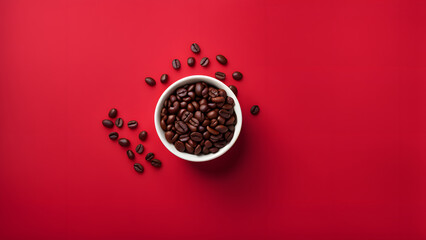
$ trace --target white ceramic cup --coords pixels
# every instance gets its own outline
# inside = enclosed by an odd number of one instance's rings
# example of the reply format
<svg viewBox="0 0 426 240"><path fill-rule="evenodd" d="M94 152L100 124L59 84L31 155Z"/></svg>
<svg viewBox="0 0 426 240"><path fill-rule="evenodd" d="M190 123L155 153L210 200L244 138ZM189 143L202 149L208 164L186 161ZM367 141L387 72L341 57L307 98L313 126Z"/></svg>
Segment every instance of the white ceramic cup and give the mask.
<svg viewBox="0 0 426 240"><path fill-rule="evenodd" d="M168 150L178 157L188 161L197 162L202 162L212 160L222 155L228 151L234 144L238 138L241 131L242 123L242 114L240 105L237 98L233 92L222 82L218 80L208 76L202 75L191 75L183 78L177 81L168 87L163 93L157 103L155 110L154 120L157 133L161 141ZM208 84L226 91L227 95L233 98L235 103L234 107L234 111L236 115L237 120L237 124L235 126L234 134L232 140L225 146L215 153L196 155L177 151L173 144L169 143L166 139L164 130L160 126L161 115L161 111L163 107L164 102L176 89L185 85L194 83L202 81Z"/></svg>

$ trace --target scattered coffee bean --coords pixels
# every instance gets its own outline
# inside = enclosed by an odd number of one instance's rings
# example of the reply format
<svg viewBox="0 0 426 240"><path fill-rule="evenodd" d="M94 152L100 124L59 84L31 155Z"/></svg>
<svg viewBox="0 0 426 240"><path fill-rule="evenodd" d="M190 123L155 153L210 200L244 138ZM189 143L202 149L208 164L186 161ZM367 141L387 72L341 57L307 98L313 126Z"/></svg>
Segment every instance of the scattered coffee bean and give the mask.
<svg viewBox="0 0 426 240"><path fill-rule="evenodd" d="M153 159L151 162L151 165L157 168L161 167L162 166L162 162L161 161L157 159Z"/></svg>
<svg viewBox="0 0 426 240"><path fill-rule="evenodd" d="M128 139L124 138L120 138L118 141L119 145L123 147L127 147L130 146L130 141Z"/></svg>
<svg viewBox="0 0 426 240"><path fill-rule="evenodd" d="M117 132L112 132L109 134L109 138L112 140L114 140L118 139L119 135Z"/></svg>
<svg viewBox="0 0 426 240"><path fill-rule="evenodd" d="M241 80L243 76L241 72L235 71L232 75L232 77L236 80Z"/></svg>
<svg viewBox="0 0 426 240"><path fill-rule="evenodd" d="M187 60L187 62L188 66L193 67L195 64L195 58L193 57L189 57Z"/></svg>
<svg viewBox="0 0 426 240"><path fill-rule="evenodd" d="M118 128L121 128L123 126L124 122L122 118L117 118L119 119L116 119L115 123Z"/></svg>
<svg viewBox="0 0 426 240"><path fill-rule="evenodd" d="M144 167L139 163L135 163L134 166L135 171L137 171L139 173L143 173L144 171Z"/></svg>
<svg viewBox="0 0 426 240"><path fill-rule="evenodd" d="M142 144L138 144L136 147L135 151L137 152L135 153L142 154L144 150L144 146Z"/></svg>
<svg viewBox="0 0 426 240"><path fill-rule="evenodd" d="M111 120L106 119L102 121L102 123L105 127L109 128L113 128L114 124Z"/></svg>
<svg viewBox="0 0 426 240"><path fill-rule="evenodd" d="M258 105L253 105L250 110L251 114L253 115L257 115L258 114L260 110Z"/></svg>
<svg viewBox="0 0 426 240"><path fill-rule="evenodd" d="M231 90L235 95L236 97L238 95L238 91L236 87L234 85L230 85L229 87Z"/></svg>
<svg viewBox="0 0 426 240"><path fill-rule="evenodd" d="M139 139L142 141L145 141L147 137L147 132L145 131L141 131L139 135Z"/></svg>
<svg viewBox="0 0 426 240"><path fill-rule="evenodd" d="M200 52L200 48L198 44L197 43L193 43L191 46L191 51L197 54Z"/></svg>
<svg viewBox="0 0 426 240"><path fill-rule="evenodd" d="M145 81L149 86L155 86L156 85L156 81L152 78L151 77L147 77L146 76Z"/></svg>
<svg viewBox="0 0 426 240"><path fill-rule="evenodd" d="M154 160L154 153L151 152L147 154L145 158L147 161L152 161L153 158Z"/></svg>
<svg viewBox="0 0 426 240"><path fill-rule="evenodd" d="M134 120L132 120L128 122L128 127L132 129L136 128L138 126L138 122Z"/></svg>
<svg viewBox="0 0 426 240"><path fill-rule="evenodd" d="M127 155L129 159L133 160L135 157L135 156L132 150L127 150Z"/></svg>
<svg viewBox="0 0 426 240"><path fill-rule="evenodd" d="M162 74L161 78L160 79L161 84L162 83L166 83L168 80L168 75L166 74Z"/></svg>
<svg viewBox="0 0 426 240"><path fill-rule="evenodd" d="M206 57L205 57L201 59L200 64L201 66L206 67L209 65L209 59Z"/></svg>
<svg viewBox="0 0 426 240"><path fill-rule="evenodd" d="M117 109L113 108L109 111L108 116L111 118L115 118L117 115Z"/></svg>
<svg viewBox="0 0 426 240"><path fill-rule="evenodd" d="M172 64L173 68L177 70L180 69L181 65L180 61L178 59L174 59L172 62Z"/></svg>
<svg viewBox="0 0 426 240"><path fill-rule="evenodd" d="M217 54L216 59L220 64L225 65L227 64L227 59L222 55L218 55Z"/></svg>
<svg viewBox="0 0 426 240"><path fill-rule="evenodd" d="M225 80L226 78L226 74L222 72L216 72L215 75L216 78L220 80Z"/></svg>

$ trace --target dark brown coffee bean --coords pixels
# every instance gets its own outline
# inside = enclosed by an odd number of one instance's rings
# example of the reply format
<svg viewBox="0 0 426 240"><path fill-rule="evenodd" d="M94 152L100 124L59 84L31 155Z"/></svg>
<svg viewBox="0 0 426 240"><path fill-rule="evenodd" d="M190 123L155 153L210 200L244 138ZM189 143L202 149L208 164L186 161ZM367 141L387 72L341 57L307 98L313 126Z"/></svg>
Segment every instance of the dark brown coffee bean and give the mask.
<svg viewBox="0 0 426 240"><path fill-rule="evenodd" d="M183 152L185 151L185 147L184 143L180 141L176 141L174 145L175 145L175 147L178 151Z"/></svg>
<svg viewBox="0 0 426 240"><path fill-rule="evenodd" d="M238 95L238 91L236 87L234 85L230 85L229 87L231 90L235 95L236 97Z"/></svg>
<svg viewBox="0 0 426 240"><path fill-rule="evenodd" d="M190 124L188 124L188 127L191 132L193 132L197 131L197 127Z"/></svg>
<svg viewBox="0 0 426 240"><path fill-rule="evenodd" d="M217 54L216 59L220 64L225 65L227 64L227 59L222 55L218 55Z"/></svg>
<svg viewBox="0 0 426 240"><path fill-rule="evenodd" d="M135 157L135 156L132 150L127 150L127 155L129 159L133 160Z"/></svg>
<svg viewBox="0 0 426 240"><path fill-rule="evenodd" d="M180 109L180 105L178 101L175 101L171 107L169 107L168 112L171 114L176 114Z"/></svg>
<svg viewBox="0 0 426 240"><path fill-rule="evenodd" d="M149 153L145 156L145 160L150 161L152 161L153 160L155 155L153 155L155 154L151 152Z"/></svg>
<svg viewBox="0 0 426 240"><path fill-rule="evenodd" d="M233 125L229 125L228 127L229 131L233 131L232 132L235 130L235 126Z"/></svg>
<svg viewBox="0 0 426 240"><path fill-rule="evenodd" d="M195 152L194 151L194 149L189 143L185 143L185 146L186 152L191 153Z"/></svg>
<svg viewBox="0 0 426 240"><path fill-rule="evenodd" d="M161 129L162 128L165 132L167 129L167 125L165 120L163 118L160 122Z"/></svg>
<svg viewBox="0 0 426 240"><path fill-rule="evenodd" d="M117 118L115 122L115 125L119 128L121 128L123 126L124 122L122 118Z"/></svg>
<svg viewBox="0 0 426 240"><path fill-rule="evenodd" d="M178 139L180 135L179 134L175 134L172 139L172 143L176 142Z"/></svg>
<svg viewBox="0 0 426 240"><path fill-rule="evenodd" d="M137 152L135 153L142 154L144 150L144 146L142 144L138 144L136 147L135 151Z"/></svg>
<svg viewBox="0 0 426 240"><path fill-rule="evenodd" d="M127 147L130 146L130 141L128 139L124 138L120 138L118 141L119 145L123 147Z"/></svg>
<svg viewBox="0 0 426 240"><path fill-rule="evenodd" d="M258 114L260 110L258 105L253 105L250 110L251 114L253 115L257 115Z"/></svg>
<svg viewBox="0 0 426 240"><path fill-rule="evenodd" d="M206 131L203 133L203 138L205 139L209 139L211 135L210 132Z"/></svg>
<svg viewBox="0 0 426 240"><path fill-rule="evenodd" d="M210 140L206 140L204 143L204 147L209 148L213 146L213 144Z"/></svg>
<svg viewBox="0 0 426 240"><path fill-rule="evenodd" d="M218 114L216 111L212 111L208 112L206 116L210 119L214 119L217 118Z"/></svg>
<svg viewBox="0 0 426 240"><path fill-rule="evenodd" d="M211 124L209 123L212 122L208 119L207 119L203 121L202 126L204 127L206 127Z"/></svg>
<svg viewBox="0 0 426 240"><path fill-rule="evenodd" d="M219 124L223 125L224 123L225 125L226 119L221 116L218 116L217 120Z"/></svg>
<svg viewBox="0 0 426 240"><path fill-rule="evenodd" d="M208 103L208 108L213 109L215 109L217 107L216 103Z"/></svg>
<svg viewBox="0 0 426 240"><path fill-rule="evenodd" d="M225 80L226 78L226 74L222 72L216 72L215 75L216 78L220 80Z"/></svg>
<svg viewBox="0 0 426 240"><path fill-rule="evenodd" d="M212 119L210 125L211 128L215 128L219 123L217 119Z"/></svg>
<svg viewBox="0 0 426 240"><path fill-rule="evenodd" d="M205 112L209 110L209 107L208 106L204 104L205 105L201 105L200 107L200 111Z"/></svg>
<svg viewBox="0 0 426 240"><path fill-rule="evenodd" d="M170 124L175 122L176 118L176 115L170 115L167 117L166 124Z"/></svg>
<svg viewBox="0 0 426 240"><path fill-rule="evenodd" d="M149 86L155 86L156 85L156 81L152 78L151 77L147 77L146 76L145 81Z"/></svg>
<svg viewBox="0 0 426 240"><path fill-rule="evenodd" d="M190 136L189 138L189 134L182 134L184 135L180 135L179 139L181 142L185 142L189 140Z"/></svg>
<svg viewBox="0 0 426 240"><path fill-rule="evenodd" d="M171 131L167 131L166 133L165 131L165 136L166 140L170 143L174 143L172 142L172 138L173 138L175 134Z"/></svg>
<svg viewBox="0 0 426 240"><path fill-rule="evenodd" d="M195 155L199 155L200 154L202 149L201 145L197 145L195 149L194 148L194 153Z"/></svg>
<svg viewBox="0 0 426 240"><path fill-rule="evenodd" d="M217 97L214 97L210 100L213 102L217 104L217 103L221 103L225 102L225 98L221 96Z"/></svg>
<svg viewBox="0 0 426 240"><path fill-rule="evenodd" d="M177 95L181 97L182 98L186 96L187 94L187 90L184 88L180 88L176 90Z"/></svg>
<svg viewBox="0 0 426 240"><path fill-rule="evenodd" d="M187 111L183 113L181 120L182 120L186 123L187 122L191 119L193 118L193 113L189 112L191 111Z"/></svg>
<svg viewBox="0 0 426 240"><path fill-rule="evenodd" d="M161 83L166 83L168 80L168 75L166 74L162 74L160 80Z"/></svg>
<svg viewBox="0 0 426 240"><path fill-rule="evenodd" d="M207 126L207 131L214 135L219 135L220 133L214 129L209 126Z"/></svg>
<svg viewBox="0 0 426 240"><path fill-rule="evenodd" d="M199 120L197 118L193 117L189 120L189 122L188 123L193 126L196 127L200 126L199 125Z"/></svg>
<svg viewBox="0 0 426 240"><path fill-rule="evenodd" d="M200 142L203 138L202 134L198 132L193 132L194 133L191 133L190 137L192 138L190 139L196 142Z"/></svg>
<svg viewBox="0 0 426 240"><path fill-rule="evenodd" d="M114 140L118 139L119 135L117 132L112 132L109 134L109 138L112 140Z"/></svg>
<svg viewBox="0 0 426 240"><path fill-rule="evenodd" d="M231 125L235 123L235 119L237 119L233 116L231 116L225 123L225 125Z"/></svg>
<svg viewBox="0 0 426 240"><path fill-rule="evenodd" d="M172 64L173 68L177 70L180 69L181 65L180 61L178 59L174 59L172 62Z"/></svg>
<svg viewBox="0 0 426 240"><path fill-rule="evenodd" d="M235 80L241 80L243 76L241 72L235 71L232 75Z"/></svg>
<svg viewBox="0 0 426 240"><path fill-rule="evenodd" d="M231 114L231 113L230 111L225 109L221 109L219 112L219 115L227 119L230 118Z"/></svg>
<svg viewBox="0 0 426 240"><path fill-rule="evenodd" d="M132 129L136 128L138 126L138 122L134 120L132 120L128 122L128 127Z"/></svg>
<svg viewBox="0 0 426 240"><path fill-rule="evenodd" d="M228 131L228 128L226 126L222 125L219 125L215 127L215 131L216 130L221 133L224 133Z"/></svg>
<svg viewBox="0 0 426 240"><path fill-rule="evenodd" d="M200 64L201 66L206 67L209 65L209 59L206 57L205 57L201 59Z"/></svg>
<svg viewBox="0 0 426 240"><path fill-rule="evenodd" d="M213 147L208 150L212 153L214 153L218 152L219 148L215 147Z"/></svg>
<svg viewBox="0 0 426 240"><path fill-rule="evenodd" d="M197 43L193 43L191 46L191 51L194 53L198 54L200 52L200 48L198 44Z"/></svg>
<svg viewBox="0 0 426 240"><path fill-rule="evenodd" d="M188 66L193 67L195 64L195 58L191 57L190 56L187 60L187 62Z"/></svg>
<svg viewBox="0 0 426 240"><path fill-rule="evenodd" d="M115 118L117 115L117 109L113 108L109 111L108 116L111 118Z"/></svg>
<svg viewBox="0 0 426 240"><path fill-rule="evenodd" d="M221 134L217 135L211 135L209 139L213 142L217 142L223 139L223 135Z"/></svg>
<svg viewBox="0 0 426 240"><path fill-rule="evenodd" d="M234 106L234 99L233 98L228 96L226 102L226 103L231 105Z"/></svg>
<svg viewBox="0 0 426 240"><path fill-rule="evenodd" d="M224 136L226 141L229 142L232 140L233 136L233 132L229 131L227 132L226 132Z"/></svg>
<svg viewBox="0 0 426 240"><path fill-rule="evenodd" d="M194 115L194 116L199 122L200 123L204 121L204 114L200 111L196 111ZM201 106L200 107L201 109Z"/></svg>
<svg viewBox="0 0 426 240"><path fill-rule="evenodd" d="M187 143L190 145L194 148L197 146L197 143L193 141L190 139L189 139Z"/></svg>
<svg viewBox="0 0 426 240"><path fill-rule="evenodd" d="M135 171L137 171L139 173L143 173L144 171L144 167L139 163L135 163L134 166Z"/></svg>
<svg viewBox="0 0 426 240"><path fill-rule="evenodd" d="M139 135L139 139L142 141L145 141L147 137L147 132L145 131L141 131Z"/></svg>
<svg viewBox="0 0 426 240"><path fill-rule="evenodd" d="M220 148L224 147L227 143L226 141L221 141L214 143L214 146L218 148Z"/></svg>
<svg viewBox="0 0 426 240"><path fill-rule="evenodd" d="M111 120L106 119L102 121L102 123L105 127L109 128L113 128L114 124Z"/></svg>
<svg viewBox="0 0 426 240"><path fill-rule="evenodd" d="M153 159L151 162L151 165L157 168L160 168L162 166L162 162L161 161L157 159Z"/></svg>
<svg viewBox="0 0 426 240"><path fill-rule="evenodd" d="M193 103L189 103L187 107L187 110L190 112L194 112L195 111L195 107L191 104Z"/></svg>

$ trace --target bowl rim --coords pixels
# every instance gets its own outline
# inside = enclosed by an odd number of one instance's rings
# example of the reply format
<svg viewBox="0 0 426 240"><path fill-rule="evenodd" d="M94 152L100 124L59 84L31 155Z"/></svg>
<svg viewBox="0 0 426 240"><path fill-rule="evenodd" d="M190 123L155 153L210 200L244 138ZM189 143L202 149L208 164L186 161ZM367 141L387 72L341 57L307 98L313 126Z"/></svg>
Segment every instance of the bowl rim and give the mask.
<svg viewBox="0 0 426 240"><path fill-rule="evenodd" d="M154 117L154 122L156 131L158 136L163 144L171 153L180 158L188 161L195 162L203 162L212 160L217 158L221 156L227 152L234 144L237 140L240 134L242 126L242 114L241 107L237 98L230 88L222 82L216 79L209 76L203 75L192 75L181 78L169 86L164 90L157 103L155 108ZM237 119L237 123L235 127L233 139L227 145L222 148L220 148L218 152L205 155L197 155L191 154L184 152L180 152L175 149L174 145L170 143L165 139L164 132L160 125L161 116L161 111L164 100L176 89L181 86L195 82L199 81L204 81L209 84L222 89L226 91L228 96L232 97L234 100L234 111L236 115Z"/></svg>

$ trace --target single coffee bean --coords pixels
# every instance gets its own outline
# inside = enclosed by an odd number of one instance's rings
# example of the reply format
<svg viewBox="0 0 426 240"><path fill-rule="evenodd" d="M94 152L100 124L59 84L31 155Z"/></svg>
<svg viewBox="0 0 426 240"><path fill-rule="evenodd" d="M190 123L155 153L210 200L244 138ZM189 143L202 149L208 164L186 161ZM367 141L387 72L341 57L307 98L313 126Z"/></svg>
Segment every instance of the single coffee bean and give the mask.
<svg viewBox="0 0 426 240"><path fill-rule="evenodd" d="M253 105L250 110L251 114L253 115L257 115L258 114L260 110L258 105Z"/></svg>
<svg viewBox="0 0 426 240"><path fill-rule="evenodd" d="M207 131L214 135L218 135L221 133L217 131L209 126L207 126Z"/></svg>
<svg viewBox="0 0 426 240"><path fill-rule="evenodd" d="M217 103L221 103L225 102L225 98L221 96L217 97L213 97L211 100L212 102Z"/></svg>
<svg viewBox="0 0 426 240"><path fill-rule="evenodd" d="M167 131L166 133L165 131L165 136L166 140L170 143L174 143L172 142L172 138L173 138L175 134L171 131Z"/></svg>
<svg viewBox="0 0 426 240"><path fill-rule="evenodd" d="M232 77L236 80L241 80L243 76L241 72L235 71L232 75Z"/></svg>
<svg viewBox="0 0 426 240"><path fill-rule="evenodd" d="M115 118L117 115L117 109L113 108L109 111L108 116L111 118Z"/></svg>
<svg viewBox="0 0 426 240"><path fill-rule="evenodd" d="M137 152L135 153L142 154L144 150L144 146L142 144L138 144L136 147L135 151Z"/></svg>
<svg viewBox="0 0 426 240"><path fill-rule="evenodd" d="M218 152L219 148L215 147L213 147L208 150L212 153L214 153Z"/></svg>
<svg viewBox="0 0 426 240"><path fill-rule="evenodd" d="M178 121L175 123L175 127L178 132L182 133L182 134L187 132L188 131L188 127L185 122L181 121Z"/></svg>
<svg viewBox="0 0 426 240"><path fill-rule="evenodd" d="M102 121L102 123L105 127L109 128L113 128L114 124L111 120L106 119Z"/></svg>
<svg viewBox="0 0 426 240"><path fill-rule="evenodd" d="M216 59L220 64L225 65L227 64L227 59L222 55L218 55L217 54Z"/></svg>
<svg viewBox="0 0 426 240"><path fill-rule="evenodd" d="M199 132L192 132L190 136L191 137L191 141L192 140L195 142L200 142L203 138L202 134Z"/></svg>
<svg viewBox="0 0 426 240"><path fill-rule="evenodd" d="M123 126L124 122L122 118L117 118L115 122L115 125L119 128L121 128Z"/></svg>
<svg viewBox="0 0 426 240"><path fill-rule="evenodd" d="M161 78L160 79L161 84L162 83L166 83L168 80L168 75L166 74L162 74Z"/></svg>
<svg viewBox="0 0 426 240"><path fill-rule="evenodd" d="M139 163L135 163L134 166L135 171L137 171L139 173L143 173L144 169L144 167Z"/></svg>
<svg viewBox="0 0 426 240"><path fill-rule="evenodd" d="M215 131L216 130L221 133L224 133L228 131L228 128L226 126L222 125L219 125L215 127Z"/></svg>
<svg viewBox="0 0 426 240"><path fill-rule="evenodd" d="M225 80L226 78L226 74L222 72L216 72L215 75L216 78L220 80Z"/></svg>
<svg viewBox="0 0 426 240"><path fill-rule="evenodd" d="M205 57L201 59L200 64L201 66L206 67L209 65L209 59L206 57Z"/></svg>
<svg viewBox="0 0 426 240"><path fill-rule="evenodd" d="M218 148L220 148L224 147L227 143L226 141L221 141L214 143L214 146Z"/></svg>
<svg viewBox="0 0 426 240"><path fill-rule="evenodd" d="M147 137L147 132L145 131L141 131L139 135L139 139L142 141L145 141Z"/></svg>
<svg viewBox="0 0 426 240"><path fill-rule="evenodd" d="M234 85L230 85L229 87L231 90L235 95L236 97L238 95L238 91L236 87Z"/></svg>
<svg viewBox="0 0 426 240"><path fill-rule="evenodd" d="M128 139L124 138L120 138L118 141L119 145L123 147L127 147L130 146L130 141Z"/></svg>
<svg viewBox="0 0 426 240"><path fill-rule="evenodd" d="M219 115L227 119L230 118L231 114L231 113L230 111L225 109L221 109L219 112Z"/></svg>
<svg viewBox="0 0 426 240"><path fill-rule="evenodd" d="M193 57L189 57L187 60L187 62L188 66L193 67L195 64L195 58Z"/></svg>
<svg viewBox="0 0 426 240"><path fill-rule="evenodd" d="M181 65L180 61L178 59L174 59L172 62L172 64L173 68L177 70L180 69Z"/></svg>
<svg viewBox="0 0 426 240"><path fill-rule="evenodd" d="M193 147L189 144L189 140L186 144L185 142L185 146L186 152L191 153L195 152L194 151L194 147Z"/></svg>
<svg viewBox="0 0 426 240"><path fill-rule="evenodd" d="M118 139L119 135L117 132L112 132L109 134L109 138L112 140L114 140Z"/></svg>
<svg viewBox="0 0 426 240"><path fill-rule="evenodd" d="M186 142L190 139L189 134L182 134L184 135L180 135L179 140L182 142Z"/></svg>
<svg viewBox="0 0 426 240"><path fill-rule="evenodd" d="M136 128L138 126L138 122L134 120L132 120L128 122L128 127L132 129Z"/></svg>
<svg viewBox="0 0 426 240"><path fill-rule="evenodd" d="M134 153L132 152L134 151L128 150L127 151L127 155L129 159L133 160L135 157Z"/></svg>
<svg viewBox="0 0 426 240"><path fill-rule="evenodd" d="M187 90L184 88L180 88L176 90L177 95L182 98L184 98L187 94Z"/></svg>
<svg viewBox="0 0 426 240"><path fill-rule="evenodd" d="M231 97L227 97L226 102L226 103L231 105L234 106L234 99Z"/></svg>
<svg viewBox="0 0 426 240"><path fill-rule="evenodd" d="M185 151L185 147L184 143L180 141L176 141L174 145L175 145L175 147L178 151L183 152Z"/></svg>
<svg viewBox="0 0 426 240"><path fill-rule="evenodd" d="M194 148L194 153L195 155L199 155L201 153L202 149L201 145L197 145L195 149Z"/></svg>
<svg viewBox="0 0 426 240"><path fill-rule="evenodd" d="M145 156L146 161L147 160L148 161L152 161L153 158L154 160L154 153L151 152L149 153Z"/></svg>
<svg viewBox="0 0 426 240"><path fill-rule="evenodd" d="M230 142L232 140L233 136L233 132L229 131L225 133L225 138L227 142Z"/></svg>
<svg viewBox="0 0 426 240"><path fill-rule="evenodd" d="M191 46L191 51L197 54L200 52L200 48L198 44L197 43L193 43Z"/></svg>
<svg viewBox="0 0 426 240"><path fill-rule="evenodd" d="M151 77L147 77L146 76L145 81L149 86L155 86L156 85L156 81L152 78Z"/></svg>
<svg viewBox="0 0 426 240"><path fill-rule="evenodd" d="M162 166L162 162L161 161L157 159L153 159L151 162L151 165L157 168L161 167Z"/></svg>

